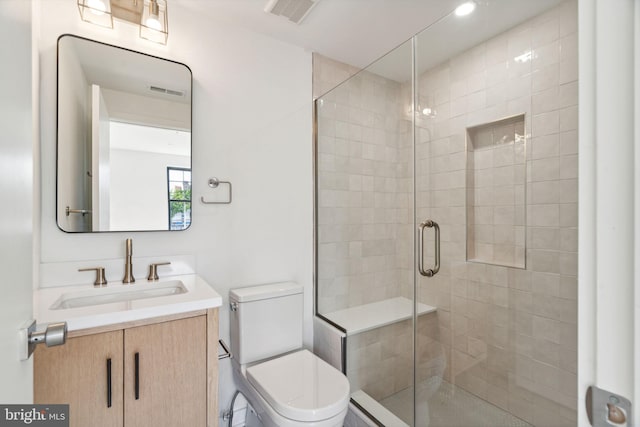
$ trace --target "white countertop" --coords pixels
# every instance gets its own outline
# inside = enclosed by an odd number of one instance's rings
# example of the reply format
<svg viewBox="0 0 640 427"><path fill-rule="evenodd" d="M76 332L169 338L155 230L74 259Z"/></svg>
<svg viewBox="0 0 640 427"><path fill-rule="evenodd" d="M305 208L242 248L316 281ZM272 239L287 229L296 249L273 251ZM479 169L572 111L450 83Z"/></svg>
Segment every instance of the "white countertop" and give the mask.
<svg viewBox="0 0 640 427"><path fill-rule="evenodd" d="M197 275L191 274L165 277L158 282L149 282L143 279L131 284L124 285L120 282L109 283L106 287L96 288L91 285L69 286L40 289L34 292L34 314L39 324L43 325L48 323L66 321L69 332L79 330L121 323L218 307L222 305L222 298L210 285ZM52 305L64 294L74 292L90 291L98 293L107 290L119 289L125 286L129 288L136 287L142 289L146 287L152 287L157 283L180 280L187 289L186 293L120 302L109 303L76 308L62 309L51 309Z"/></svg>

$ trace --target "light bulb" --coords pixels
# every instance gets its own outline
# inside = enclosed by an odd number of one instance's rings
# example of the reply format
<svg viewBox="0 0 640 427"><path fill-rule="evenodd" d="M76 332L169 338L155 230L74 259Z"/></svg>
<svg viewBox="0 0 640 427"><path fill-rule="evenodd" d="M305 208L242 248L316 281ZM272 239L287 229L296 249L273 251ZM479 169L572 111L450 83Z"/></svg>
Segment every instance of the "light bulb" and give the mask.
<svg viewBox="0 0 640 427"><path fill-rule="evenodd" d="M162 27L162 26L158 18L159 17L150 16L146 21L145 25L149 28L159 31L161 31Z"/></svg>
<svg viewBox="0 0 640 427"><path fill-rule="evenodd" d="M148 7L149 7L148 11L149 15L145 22L145 26L151 29L158 31L162 31L162 25L159 19L160 11L159 5L157 0L150 0Z"/></svg>
<svg viewBox="0 0 640 427"><path fill-rule="evenodd" d="M88 0L87 5L90 9L92 13L99 16L104 14L107 10L106 4L105 4L104 0Z"/></svg>
<svg viewBox="0 0 640 427"><path fill-rule="evenodd" d="M458 6L455 10L455 15L460 17L465 16L470 14L474 11L476 7L476 3L473 1L468 1Z"/></svg>

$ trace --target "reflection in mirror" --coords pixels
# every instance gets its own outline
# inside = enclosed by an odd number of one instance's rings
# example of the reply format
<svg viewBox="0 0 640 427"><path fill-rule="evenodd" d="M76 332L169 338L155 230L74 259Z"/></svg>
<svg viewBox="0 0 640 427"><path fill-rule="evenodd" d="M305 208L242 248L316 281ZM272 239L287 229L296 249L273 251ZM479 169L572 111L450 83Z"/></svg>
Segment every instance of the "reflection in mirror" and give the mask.
<svg viewBox="0 0 640 427"><path fill-rule="evenodd" d="M186 65L70 35L62 35L58 41L58 125L57 170L57 223L64 232L184 230L191 224L191 73Z"/></svg>

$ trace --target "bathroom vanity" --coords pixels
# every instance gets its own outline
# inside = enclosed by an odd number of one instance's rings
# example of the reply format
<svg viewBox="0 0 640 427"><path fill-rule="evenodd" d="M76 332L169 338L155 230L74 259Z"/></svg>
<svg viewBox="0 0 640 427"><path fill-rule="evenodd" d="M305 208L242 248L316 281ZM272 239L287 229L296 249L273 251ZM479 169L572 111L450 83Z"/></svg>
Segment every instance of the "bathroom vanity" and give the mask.
<svg viewBox="0 0 640 427"><path fill-rule="evenodd" d="M37 346L34 362L34 402L45 404L64 403L70 405L71 427L102 426L218 426L217 392L218 382L218 308L222 302L220 296L197 275L175 276L165 283L180 283L186 290L178 294L122 300L121 294L138 295L155 284L113 285L109 288L73 287L42 289L35 296L36 311L44 318L68 322L68 340L64 345L50 348ZM104 295L115 295L120 301L104 304ZM71 308L59 308L62 301L67 301ZM162 289L163 281L154 285Z"/></svg>
<svg viewBox="0 0 640 427"><path fill-rule="evenodd" d="M68 332L66 344L60 346L36 348L34 363L34 403L70 405L71 427L134 426L217 426L218 342L218 308L222 303L221 297L197 275L174 276L159 281L156 268L165 262L150 264L149 280L134 279L132 272L132 240L127 238L124 279L118 283L106 283L104 267L88 268L97 272L95 287L89 285L39 289L34 294L35 315L41 325L66 322ZM89 233L121 231L183 231L191 225L191 139L192 73L185 64L68 34L58 37L57 76L57 224L62 231L69 233Z"/></svg>

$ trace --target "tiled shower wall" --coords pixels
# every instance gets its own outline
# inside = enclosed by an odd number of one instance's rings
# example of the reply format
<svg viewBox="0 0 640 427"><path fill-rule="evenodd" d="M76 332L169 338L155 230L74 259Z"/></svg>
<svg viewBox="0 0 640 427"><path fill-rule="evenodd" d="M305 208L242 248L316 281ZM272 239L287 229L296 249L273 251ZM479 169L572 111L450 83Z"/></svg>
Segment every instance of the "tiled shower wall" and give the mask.
<svg viewBox="0 0 640 427"><path fill-rule="evenodd" d="M396 256L398 216L407 211L408 206L399 207L397 193L399 186L397 175L400 139L408 137L409 123L400 119L400 83L363 71L342 84L338 89L323 97L317 108L319 120L317 165L320 178L317 183L318 223L318 256L321 261L318 266L319 310L324 313L402 295L409 296L410 282L400 280Z"/></svg>
<svg viewBox="0 0 640 427"><path fill-rule="evenodd" d="M576 364L577 358L577 142L577 3L571 0L420 74L417 87L420 101L437 113L416 118L416 200L418 220L430 218L440 223L442 230L442 270L434 277L418 279L418 301L438 307L437 315L418 323L417 376L418 382L442 371L443 378L537 426L576 426L577 394ZM337 123L344 122L341 139L377 147L378 164L376 176L370 167L367 171L378 185L363 187L357 177L349 188L341 170L366 159L347 156L339 172L330 161L339 162L337 152L319 154L320 171L336 173L336 182L329 180L333 193L319 193L320 217L330 222L320 236L321 248L326 237L331 237L320 258L320 312L356 305L390 296L411 295L413 219L406 214L410 196L411 158L406 156L411 141L405 101L410 98L410 82L402 84L370 74L363 74L353 90L339 91L343 95L327 118L333 126L320 125L320 147L338 150ZM466 261L465 202L466 128L524 112L526 131L526 269L512 268ZM384 328L374 336L379 342L360 338L361 359L349 362L362 367L359 379L369 371L379 377L386 363L373 364L372 359L387 360L383 349L391 348L393 328ZM372 210L349 211L355 216L340 226L351 203L362 203L364 191L374 192ZM377 268L366 281L336 280L339 272L361 272L366 268ZM357 259L352 269L335 264L323 265L332 254ZM354 110L370 106L385 117L362 120ZM370 231L369 261L364 261L363 243L365 224L376 224ZM377 84L386 88L364 102L358 97ZM386 135L372 144L374 122ZM445 356L446 368L434 370L434 358ZM430 43L428 31L418 39L418 43ZM323 200L347 206L323 205ZM353 125L353 134L344 133ZM407 260L397 255L405 251Z"/></svg>
<svg viewBox="0 0 640 427"><path fill-rule="evenodd" d="M313 99L317 99L331 90L361 70L355 67L332 59L314 52L313 57L313 84L312 82Z"/></svg>

